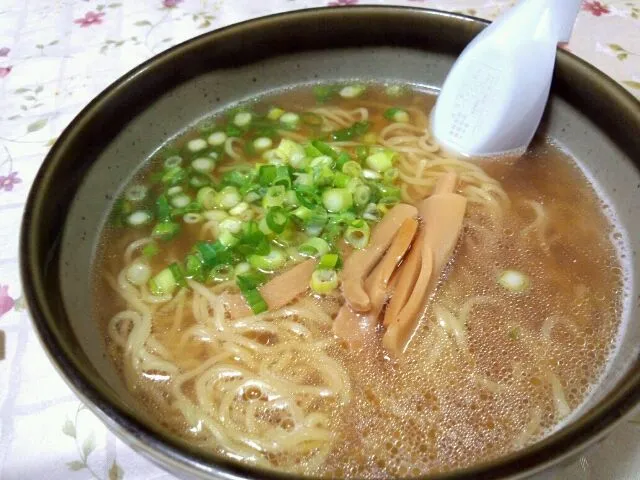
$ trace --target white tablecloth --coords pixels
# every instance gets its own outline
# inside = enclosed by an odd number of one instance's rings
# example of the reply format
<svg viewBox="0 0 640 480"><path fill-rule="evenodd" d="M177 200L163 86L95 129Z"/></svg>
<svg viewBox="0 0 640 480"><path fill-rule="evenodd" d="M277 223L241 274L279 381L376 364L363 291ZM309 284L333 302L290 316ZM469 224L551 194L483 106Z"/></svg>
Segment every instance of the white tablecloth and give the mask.
<svg viewBox="0 0 640 480"><path fill-rule="evenodd" d="M77 400L51 366L36 337L22 301L17 259L19 226L26 196L37 170L54 139L86 103L119 76L156 53L200 33L254 17L289 10L316 7L339 7L356 4L391 4L438 8L492 18L516 2L500 0L401 0L395 1L323 0L0 0L0 331L4 331L4 360L0 360L0 479L155 479L174 478L157 468L122 444ZM584 1L569 49L599 67L635 94L640 95L640 0L630 1ZM640 418L620 425L602 446L557 476L563 479L640 479Z"/></svg>

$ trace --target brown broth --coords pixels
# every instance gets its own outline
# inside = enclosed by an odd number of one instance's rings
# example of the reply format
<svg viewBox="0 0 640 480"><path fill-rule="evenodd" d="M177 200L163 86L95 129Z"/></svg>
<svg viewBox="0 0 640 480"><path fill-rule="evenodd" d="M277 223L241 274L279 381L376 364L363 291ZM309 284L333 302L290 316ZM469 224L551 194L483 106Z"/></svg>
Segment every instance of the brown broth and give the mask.
<svg viewBox="0 0 640 480"><path fill-rule="evenodd" d="M537 139L525 156L509 166L496 162L483 165L487 173L500 181L511 201L499 230L482 237L481 227L490 225L473 209L469 210L465 231L447 277L431 300L405 356L392 362L381 347L381 330L375 341L354 352L335 341L327 352L348 370L353 397L347 406L333 413L330 424L336 436L326 461L313 473L329 477L388 478L452 470L496 458L539 439L559 423L547 372L553 372L562 386L571 411L583 402L601 375L615 341L621 317L624 282L619 258L611 239L614 232L603 203L574 161L547 139ZM144 230L128 233L106 229L102 252L96 264L96 316L103 328L114 314L126 307L123 301L100 279L103 272L115 274L123 268L123 251L131 241L149 233ZM428 110L433 103L433 96L417 92L394 101L386 97L381 89L370 89L364 98L353 100L334 100L330 103L350 110L366 103L373 110L373 132L383 127L382 111L370 105L416 106ZM177 338L170 335L172 316L157 317L152 325L154 334L184 368L196 366L211 355L206 343L189 342L187 353L175 351ZM459 349L437 324L436 307L458 315L470 299L480 299L468 312L466 327L467 354ZM197 227L191 227L179 239L168 244L151 262L154 271L184 257L195 240ZM288 110L303 111L315 104L308 88L263 98L255 107L276 104ZM531 287L523 294L508 292L497 283L498 275L508 268L527 274ZM167 410L156 408L163 389L148 378L139 378L139 383L157 391L157 396L140 393L148 389L136 389L150 414ZM185 438L192 438L183 419L174 412L173 416L158 413L157 421ZM541 204L547 216L546 226L523 233L535 218L530 202ZM122 353L105 335L115 364L121 367ZM521 437L530 422L538 425L528 438ZM556 318L547 339L542 332ZM188 316L181 331L196 322ZM137 181L147 179L148 169ZM179 143L192 137L188 133Z"/></svg>

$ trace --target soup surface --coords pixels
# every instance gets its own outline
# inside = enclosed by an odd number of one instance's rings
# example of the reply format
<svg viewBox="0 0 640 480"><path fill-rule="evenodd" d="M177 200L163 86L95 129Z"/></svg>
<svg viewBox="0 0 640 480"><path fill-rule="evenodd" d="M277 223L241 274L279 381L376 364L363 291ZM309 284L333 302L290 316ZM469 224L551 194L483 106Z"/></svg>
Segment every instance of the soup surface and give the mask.
<svg viewBox="0 0 640 480"><path fill-rule="evenodd" d="M107 346L128 387L160 425L200 447L245 462L279 470L331 477L386 478L446 471L475 464L517 450L543 437L583 402L605 366L615 341L622 310L623 272L613 240L621 238L607 218L607 209L574 161L545 139L538 139L523 158L480 163L456 160L443 153L429 136L426 119L434 99L429 93L393 87L351 85L295 89L263 98L208 120L160 149L115 205L95 267L96 314L104 329ZM417 214L409 214L384 249L400 251L378 293L372 293L371 267L360 272L383 233L385 221L407 204L418 206ZM457 201L465 215L459 229L448 227L455 250L437 244L422 248L456 215L447 209ZM423 199L435 198L448 180L454 188L426 215ZM363 307L357 303L358 278L375 307ZM397 316L406 315L407 332L391 339ZM414 252L421 266L409 276ZM297 264L297 274L282 276ZM431 277L421 285L427 266ZM417 297L416 315L409 308Z"/></svg>

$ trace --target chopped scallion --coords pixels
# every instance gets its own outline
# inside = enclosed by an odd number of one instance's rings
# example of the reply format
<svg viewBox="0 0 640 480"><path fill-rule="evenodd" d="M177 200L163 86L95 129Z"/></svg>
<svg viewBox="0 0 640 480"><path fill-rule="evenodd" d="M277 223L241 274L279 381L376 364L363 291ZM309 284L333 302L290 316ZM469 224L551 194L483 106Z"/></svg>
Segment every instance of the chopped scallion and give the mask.
<svg viewBox="0 0 640 480"><path fill-rule="evenodd" d="M201 173L208 173L212 172L215 167L215 160L209 157L198 157L192 161L191 166L193 169Z"/></svg>
<svg viewBox="0 0 640 480"><path fill-rule="evenodd" d="M272 147L273 143L273 141L268 137L258 137L260 138L256 138L253 142L253 147L254 147L256 151L260 152L268 149Z"/></svg>
<svg viewBox="0 0 640 480"><path fill-rule="evenodd" d="M187 146L188 150L195 153L205 149L207 146L207 141L201 138L195 138L197 139L190 140L187 144Z"/></svg>
<svg viewBox="0 0 640 480"><path fill-rule="evenodd" d="M363 220L356 220L348 226L344 236L346 242L353 246L355 248L360 249L364 248L369 244L370 230L369 226L367 222Z"/></svg>
<svg viewBox="0 0 640 480"><path fill-rule="evenodd" d="M350 99L355 98L361 95L365 92L366 88L364 85L349 85L341 89L339 93L341 97Z"/></svg>
<svg viewBox="0 0 640 480"><path fill-rule="evenodd" d="M141 227L146 225L150 223L152 219L151 213L145 210L138 210L130 214L127 218L127 224L133 227Z"/></svg>
<svg viewBox="0 0 640 480"><path fill-rule="evenodd" d="M126 190L124 195L126 199L132 202L139 202L145 199L147 195L148 191L147 187L143 185L133 185Z"/></svg>
<svg viewBox="0 0 640 480"><path fill-rule="evenodd" d="M210 145L215 146L219 146L223 145L226 141L227 140L227 136L224 132L218 131L219 132L215 132L208 137L207 141Z"/></svg>
<svg viewBox="0 0 640 480"><path fill-rule="evenodd" d="M315 293L322 294L327 294L338 288L338 276L335 270L323 268L314 271L311 277L310 286Z"/></svg>
<svg viewBox="0 0 640 480"><path fill-rule="evenodd" d="M237 126L243 128L247 126L251 123L252 118L252 114L248 112L239 112L234 116L233 123Z"/></svg>
<svg viewBox="0 0 640 480"><path fill-rule="evenodd" d="M322 198L324 207L330 212L339 212L350 208L353 204L353 198L351 192L345 188L333 188L324 190Z"/></svg>
<svg viewBox="0 0 640 480"><path fill-rule="evenodd" d="M164 168L168 170L181 166L183 159L179 156L175 155L167 158L164 162Z"/></svg>
<svg viewBox="0 0 640 480"><path fill-rule="evenodd" d="M323 239L318 237L314 237L309 239L298 247L298 252L303 256L308 257L312 257L317 258L322 256L329 252L330 248L329 244Z"/></svg>

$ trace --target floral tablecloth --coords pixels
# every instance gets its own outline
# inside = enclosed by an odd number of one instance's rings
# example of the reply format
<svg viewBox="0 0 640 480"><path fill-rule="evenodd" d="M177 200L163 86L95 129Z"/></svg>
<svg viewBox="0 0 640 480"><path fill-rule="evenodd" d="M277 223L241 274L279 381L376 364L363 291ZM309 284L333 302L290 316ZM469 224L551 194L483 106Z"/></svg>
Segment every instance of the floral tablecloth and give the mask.
<svg viewBox="0 0 640 480"><path fill-rule="evenodd" d="M392 4L445 9L491 19L516 2L504 0L380 0L376 1L354 0L0 0L0 479L173 479L122 444L80 403L50 365L31 326L22 297L18 267L18 231L27 193L41 162L57 136L86 103L120 75L155 54L192 36L243 20L277 12L314 7L338 8L358 4ZM611 75L634 94L640 96L640 0L624 1L584 1L569 49ZM640 417L620 425L606 442L557 476L563 479L640 479Z"/></svg>

